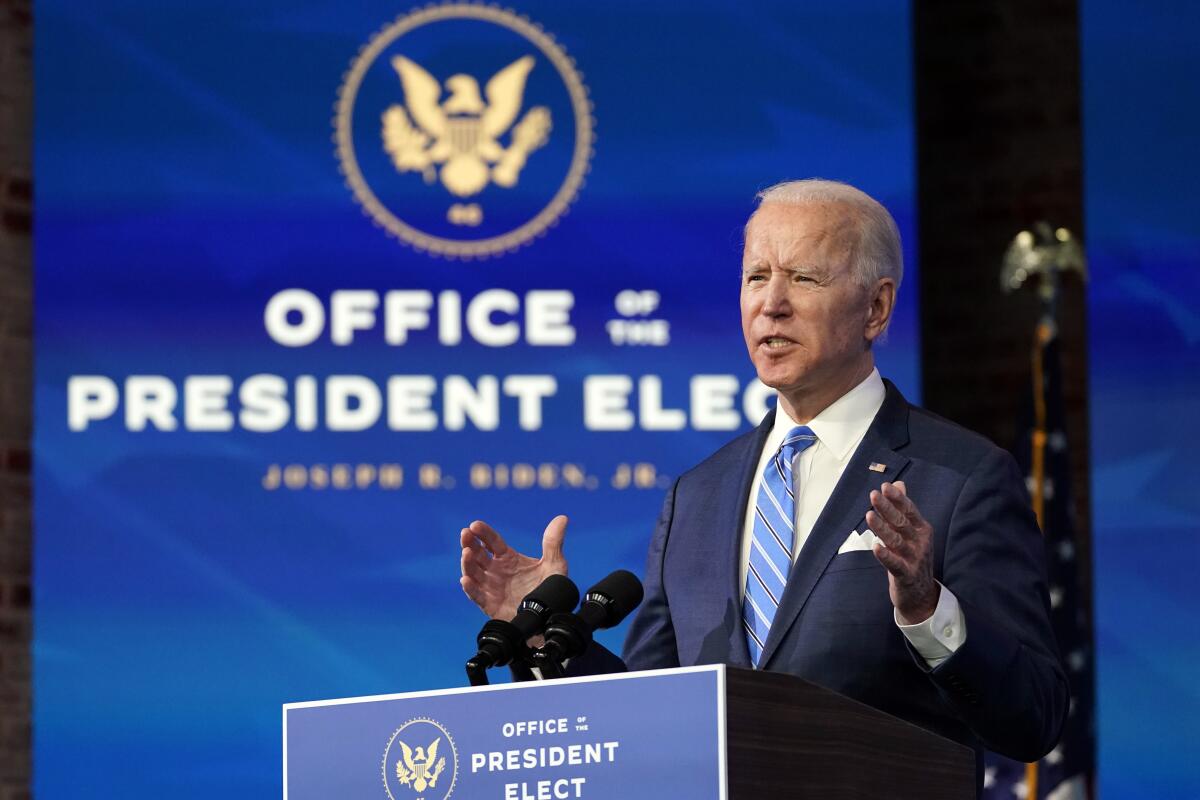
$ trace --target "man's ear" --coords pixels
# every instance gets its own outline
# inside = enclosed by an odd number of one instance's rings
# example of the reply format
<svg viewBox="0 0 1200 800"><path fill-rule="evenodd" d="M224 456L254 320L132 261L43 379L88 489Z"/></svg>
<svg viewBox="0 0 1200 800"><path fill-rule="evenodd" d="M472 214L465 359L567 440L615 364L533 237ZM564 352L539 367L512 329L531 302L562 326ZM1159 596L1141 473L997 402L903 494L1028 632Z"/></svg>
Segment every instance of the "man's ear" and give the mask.
<svg viewBox="0 0 1200 800"><path fill-rule="evenodd" d="M886 277L879 279L870 291L869 300L870 304L869 311L864 331L864 337L868 343L874 343L885 331L894 309L896 289L894 278Z"/></svg>

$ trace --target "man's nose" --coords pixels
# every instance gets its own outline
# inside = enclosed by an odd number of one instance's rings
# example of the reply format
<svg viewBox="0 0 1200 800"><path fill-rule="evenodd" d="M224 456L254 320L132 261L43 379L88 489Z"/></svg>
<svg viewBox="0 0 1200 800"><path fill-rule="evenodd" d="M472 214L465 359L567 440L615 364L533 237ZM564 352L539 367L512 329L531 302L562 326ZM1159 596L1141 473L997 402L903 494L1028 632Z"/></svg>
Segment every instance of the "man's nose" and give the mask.
<svg viewBox="0 0 1200 800"><path fill-rule="evenodd" d="M789 285L786 276L776 274L771 276L768 283L762 309L762 314L773 317L780 317L790 315L791 309L788 294Z"/></svg>

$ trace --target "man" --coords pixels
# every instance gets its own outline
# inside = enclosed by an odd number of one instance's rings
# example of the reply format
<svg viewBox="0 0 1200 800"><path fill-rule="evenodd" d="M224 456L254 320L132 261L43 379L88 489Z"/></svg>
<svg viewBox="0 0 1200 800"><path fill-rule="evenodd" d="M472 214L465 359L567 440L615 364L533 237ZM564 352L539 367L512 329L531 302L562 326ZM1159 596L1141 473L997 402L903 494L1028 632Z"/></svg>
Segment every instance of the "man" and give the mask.
<svg viewBox="0 0 1200 800"><path fill-rule="evenodd" d="M1036 760L1054 747L1067 713L1068 691L1050 625L1042 541L1017 467L1007 453L972 433L910 405L874 368L872 346L886 330L903 273L899 234L889 213L869 196L845 184L816 180L785 183L766 190L746 227L740 297L744 339L760 380L778 391L778 406L755 430L734 440L676 481L667 498L649 549L644 602L631 627L621 660L597 644L569 666L574 674L719 663L793 673L973 747L986 747L1021 760ZM462 530L462 589L491 617L511 618L521 597L549 574L568 570L562 547L567 519L559 516L546 528L540 560L516 553L485 522Z"/></svg>

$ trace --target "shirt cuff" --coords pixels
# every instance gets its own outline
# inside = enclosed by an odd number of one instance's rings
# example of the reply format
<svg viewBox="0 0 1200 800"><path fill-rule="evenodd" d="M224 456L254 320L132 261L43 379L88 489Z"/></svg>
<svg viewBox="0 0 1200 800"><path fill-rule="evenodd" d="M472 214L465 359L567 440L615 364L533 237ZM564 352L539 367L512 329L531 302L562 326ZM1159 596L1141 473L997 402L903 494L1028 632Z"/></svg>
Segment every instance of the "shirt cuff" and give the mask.
<svg viewBox="0 0 1200 800"><path fill-rule="evenodd" d="M894 609L894 618L898 627L913 647L922 657L930 668L934 668L951 655L965 642L967 633L965 619L956 597L951 591L939 582L940 596L933 615L925 621L911 625L904 625L900 623L898 616Z"/></svg>

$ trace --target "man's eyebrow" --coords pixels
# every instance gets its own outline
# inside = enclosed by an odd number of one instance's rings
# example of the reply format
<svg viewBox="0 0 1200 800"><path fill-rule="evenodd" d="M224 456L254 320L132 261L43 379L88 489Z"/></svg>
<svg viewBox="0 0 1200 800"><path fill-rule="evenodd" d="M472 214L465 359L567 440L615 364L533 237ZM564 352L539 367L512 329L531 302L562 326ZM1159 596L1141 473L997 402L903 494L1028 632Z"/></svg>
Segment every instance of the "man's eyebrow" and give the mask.
<svg viewBox="0 0 1200 800"><path fill-rule="evenodd" d="M829 270L819 263L805 262L803 263L791 264L780 267L785 271L794 274L801 274L821 278L828 276Z"/></svg>
<svg viewBox="0 0 1200 800"><path fill-rule="evenodd" d="M820 264L814 262L807 261L803 262L791 262L781 265L781 269L791 272L796 272L800 271L809 272L813 272L820 271Z"/></svg>

